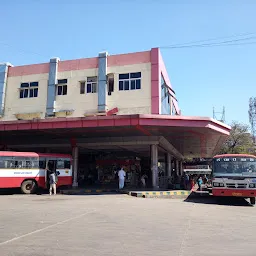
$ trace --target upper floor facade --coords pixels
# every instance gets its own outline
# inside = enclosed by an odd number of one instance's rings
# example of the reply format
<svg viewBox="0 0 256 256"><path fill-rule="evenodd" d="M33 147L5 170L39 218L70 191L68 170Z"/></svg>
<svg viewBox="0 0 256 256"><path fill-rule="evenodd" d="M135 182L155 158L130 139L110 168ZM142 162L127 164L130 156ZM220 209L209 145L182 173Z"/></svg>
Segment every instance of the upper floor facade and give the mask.
<svg viewBox="0 0 256 256"><path fill-rule="evenodd" d="M110 115L114 114L118 115L133 114L158 114L179 115L180 113L175 93L172 88L161 54L158 48L154 48L149 51L116 55L109 55L105 52L99 53L98 57L73 60L62 61L58 58L52 58L49 63L36 64L13 67L11 64L7 63L0 64L0 121L28 120L49 118L66 117L81 117L95 115Z"/></svg>

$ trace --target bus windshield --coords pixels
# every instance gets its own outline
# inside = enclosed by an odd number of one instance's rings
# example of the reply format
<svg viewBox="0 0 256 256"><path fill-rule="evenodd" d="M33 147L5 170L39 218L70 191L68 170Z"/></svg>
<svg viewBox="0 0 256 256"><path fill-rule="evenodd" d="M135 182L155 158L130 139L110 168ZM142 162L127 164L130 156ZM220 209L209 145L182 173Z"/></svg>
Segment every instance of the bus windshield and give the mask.
<svg viewBox="0 0 256 256"><path fill-rule="evenodd" d="M216 176L243 176L256 177L256 160L255 158L247 157L239 157L235 156L237 157L226 157L214 158L213 161L213 175Z"/></svg>

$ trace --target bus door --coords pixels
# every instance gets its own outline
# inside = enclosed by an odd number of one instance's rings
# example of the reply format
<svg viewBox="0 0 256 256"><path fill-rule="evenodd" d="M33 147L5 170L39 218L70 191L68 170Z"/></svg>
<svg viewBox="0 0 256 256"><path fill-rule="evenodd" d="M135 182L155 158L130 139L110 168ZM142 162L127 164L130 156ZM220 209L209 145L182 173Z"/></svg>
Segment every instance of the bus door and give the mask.
<svg viewBox="0 0 256 256"><path fill-rule="evenodd" d="M55 172L56 172L57 164L57 160L55 159L47 159L46 162L46 169L47 171L45 173L45 186L48 190L50 187L49 181L49 177L50 173L49 170L51 170Z"/></svg>

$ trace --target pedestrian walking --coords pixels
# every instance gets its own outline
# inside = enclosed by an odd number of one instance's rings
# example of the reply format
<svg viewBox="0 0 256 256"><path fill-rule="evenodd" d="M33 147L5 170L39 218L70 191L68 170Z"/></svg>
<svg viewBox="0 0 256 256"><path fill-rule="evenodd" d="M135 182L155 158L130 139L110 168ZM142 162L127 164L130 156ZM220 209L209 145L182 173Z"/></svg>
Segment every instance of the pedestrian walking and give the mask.
<svg viewBox="0 0 256 256"><path fill-rule="evenodd" d="M52 195L52 191L55 196L56 194L56 189L57 179L56 175L54 171L50 171L49 180L50 185L49 194Z"/></svg>

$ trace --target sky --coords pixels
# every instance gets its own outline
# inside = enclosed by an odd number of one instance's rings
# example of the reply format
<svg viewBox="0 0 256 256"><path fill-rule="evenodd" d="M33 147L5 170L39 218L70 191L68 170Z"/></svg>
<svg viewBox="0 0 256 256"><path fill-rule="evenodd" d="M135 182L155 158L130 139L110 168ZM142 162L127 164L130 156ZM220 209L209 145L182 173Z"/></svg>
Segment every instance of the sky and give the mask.
<svg viewBox="0 0 256 256"><path fill-rule="evenodd" d="M70 1L64 0L13 0L1 2L1 9L0 62L10 62L15 66L35 63L48 62L51 57L59 57L63 60L97 56L100 51L107 51L111 54L116 54L149 50L154 47L161 47L161 52L174 90L175 90L183 116L206 116L213 117L213 106L218 113L225 107L225 115L226 123L230 124L233 120L249 124L248 111L249 97L256 97L256 15L256 1L220 0L209 1L205 0L131 0L74 0ZM238 45L206 46L194 47L194 41L199 41L195 45L232 40L242 39L250 37L250 44L245 44L246 40L236 41ZM182 48L165 48L166 46L181 45L186 44L190 47ZM218 38L218 40L201 42L213 38ZM221 118L219 113L216 118Z"/></svg>

